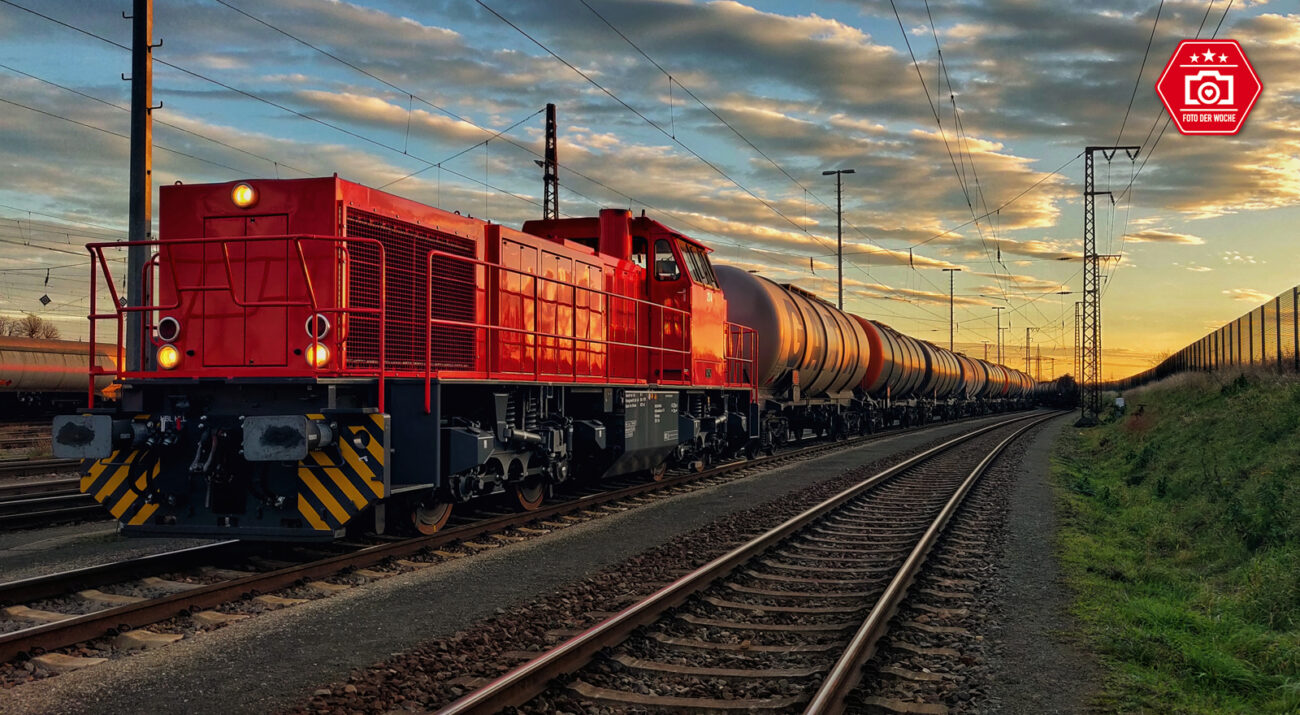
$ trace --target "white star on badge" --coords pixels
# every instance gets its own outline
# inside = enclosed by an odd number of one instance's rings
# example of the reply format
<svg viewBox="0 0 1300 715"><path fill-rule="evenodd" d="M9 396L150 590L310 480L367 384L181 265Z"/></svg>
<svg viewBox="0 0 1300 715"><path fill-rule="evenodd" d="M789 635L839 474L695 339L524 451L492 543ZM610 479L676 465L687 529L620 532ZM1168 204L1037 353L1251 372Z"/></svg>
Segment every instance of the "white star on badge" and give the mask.
<svg viewBox="0 0 1300 715"><path fill-rule="evenodd" d="M1198 63L1200 58L1199 54L1193 54L1192 56L1191 54L1190 62L1194 63Z"/></svg>
<svg viewBox="0 0 1300 715"><path fill-rule="evenodd" d="M1214 59L1214 53L1212 50L1208 50L1204 53L1204 57L1207 62L1212 62Z"/></svg>
<svg viewBox="0 0 1300 715"><path fill-rule="evenodd" d="M1222 63L1226 62L1228 56L1220 54L1222 55L1219 55L1219 62Z"/></svg>

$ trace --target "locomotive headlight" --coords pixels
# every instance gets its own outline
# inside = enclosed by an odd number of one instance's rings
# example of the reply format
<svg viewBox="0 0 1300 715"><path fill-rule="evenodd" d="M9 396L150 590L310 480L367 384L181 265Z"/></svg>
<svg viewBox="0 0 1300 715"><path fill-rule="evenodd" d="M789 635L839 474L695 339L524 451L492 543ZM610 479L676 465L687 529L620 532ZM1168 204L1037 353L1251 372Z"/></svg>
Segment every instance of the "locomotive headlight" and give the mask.
<svg viewBox="0 0 1300 715"><path fill-rule="evenodd" d="M322 314L318 313L308 318L305 327L308 336L318 339L323 339L328 335L331 325L327 317Z"/></svg>
<svg viewBox="0 0 1300 715"><path fill-rule="evenodd" d="M180 360L180 350L173 345L169 344L165 344L160 347L156 354L157 364L165 370L170 370L176 368Z"/></svg>
<svg viewBox="0 0 1300 715"><path fill-rule="evenodd" d="M160 340L167 343L173 342L179 337L180 331L180 325L178 320L170 315L161 319L157 326L157 334Z"/></svg>
<svg viewBox="0 0 1300 715"><path fill-rule="evenodd" d="M313 343L306 348L305 355L306 359L309 365L319 368L325 366L328 362L330 358L330 351L326 345L318 343Z"/></svg>
<svg viewBox="0 0 1300 715"><path fill-rule="evenodd" d="M232 189L231 198L234 204L241 208L248 208L252 206L257 202L258 196L257 192L249 183L239 183Z"/></svg>

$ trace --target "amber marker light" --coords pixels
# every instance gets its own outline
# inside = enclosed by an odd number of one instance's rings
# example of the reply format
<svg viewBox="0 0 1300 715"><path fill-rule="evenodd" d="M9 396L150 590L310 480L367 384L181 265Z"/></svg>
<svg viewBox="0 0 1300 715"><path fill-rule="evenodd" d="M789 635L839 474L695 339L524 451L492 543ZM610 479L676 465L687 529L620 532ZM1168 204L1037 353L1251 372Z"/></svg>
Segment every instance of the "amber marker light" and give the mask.
<svg viewBox="0 0 1300 715"><path fill-rule="evenodd" d="M233 203L240 208L248 208L252 206L257 202L258 196L256 191L249 183L239 183L232 189L231 196Z"/></svg>
<svg viewBox="0 0 1300 715"><path fill-rule="evenodd" d="M324 367L328 362L330 358L330 351L326 345L318 343L313 343L306 348L305 355L306 359L309 365L317 368Z"/></svg>
<svg viewBox="0 0 1300 715"><path fill-rule="evenodd" d="M165 370L171 370L178 366L180 359L180 350L173 345L167 344L159 348L156 355L158 365Z"/></svg>

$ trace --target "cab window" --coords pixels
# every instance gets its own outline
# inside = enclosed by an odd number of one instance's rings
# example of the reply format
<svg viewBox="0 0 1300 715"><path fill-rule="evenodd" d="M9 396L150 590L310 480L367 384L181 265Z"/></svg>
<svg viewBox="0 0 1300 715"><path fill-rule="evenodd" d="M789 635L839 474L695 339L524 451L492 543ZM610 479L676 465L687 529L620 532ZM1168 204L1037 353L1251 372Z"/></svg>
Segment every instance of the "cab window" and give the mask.
<svg viewBox="0 0 1300 715"><path fill-rule="evenodd" d="M644 270L647 266L648 243L646 238L642 236L634 236L632 244L632 254L629 259Z"/></svg>
<svg viewBox="0 0 1300 715"><path fill-rule="evenodd" d="M693 280L698 284L718 288L719 284L704 250L697 246L683 242L680 245L687 268Z"/></svg>
<svg viewBox="0 0 1300 715"><path fill-rule="evenodd" d="M669 241L665 239L656 239L655 244L655 276L657 280L670 281L678 280L681 276L681 271L673 252Z"/></svg>

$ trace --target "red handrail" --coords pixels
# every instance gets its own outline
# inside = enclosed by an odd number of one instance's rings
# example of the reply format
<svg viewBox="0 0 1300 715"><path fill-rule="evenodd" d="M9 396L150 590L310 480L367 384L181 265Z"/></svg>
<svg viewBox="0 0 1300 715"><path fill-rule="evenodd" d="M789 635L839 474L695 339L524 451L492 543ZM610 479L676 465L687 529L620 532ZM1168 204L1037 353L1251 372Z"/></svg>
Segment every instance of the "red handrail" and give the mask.
<svg viewBox="0 0 1300 715"><path fill-rule="evenodd" d="M387 295L386 290L386 261L383 243L372 238L307 235L271 235L261 236L135 241L89 244L85 246L91 255L90 332L91 351L88 404L94 406L94 380L97 375L112 374L116 380L128 375L141 376L154 373L124 370L124 324L126 314L140 312L150 330L141 330L141 356L151 341L153 322L149 318L154 312L178 309L183 293L225 291L235 305L244 308L280 307L306 307L313 313L374 316L378 323L379 359L374 371L346 366L341 355L338 364L330 373L374 374L378 381L378 409L382 412L385 407L385 380ZM317 297L303 248L303 242L331 242L349 258L349 244L371 245L378 253L378 307L370 308L348 306L322 307ZM293 241L306 292L305 298L267 301L248 301L235 290L229 245L235 243L276 242ZM180 285L173 261L163 261L162 248L179 246L217 244L221 246L225 285ZM106 249L122 249L135 246L157 248L145 263L141 278L146 288L144 305L135 306L123 305L104 254ZM112 371L102 369L96 364L93 354L98 320L116 320L117 326L118 362ZM161 277L164 265L175 298L168 306L152 302L154 271ZM98 273L103 275L113 302L113 313L98 313ZM319 339L312 334L312 349L319 349ZM312 363L311 372L318 375L324 370Z"/></svg>
<svg viewBox="0 0 1300 715"><path fill-rule="evenodd" d="M592 345L632 348L639 366L640 350L650 351L658 357L661 371L665 370L664 363L665 356L674 356L684 370L693 351L693 334L686 331L682 349L601 338L576 336L577 291L602 297L601 315L605 317L608 332L611 299L636 306L638 326L643 305L648 312L653 327L656 312L659 316L659 325L664 325L669 314L678 316L684 329L689 325L690 311L555 278L550 278L485 260L451 253L432 248L425 257L430 279L426 281L425 412L431 411L431 384L434 377L432 349L433 326L454 327L501 333L515 333L542 339L571 342L574 355L570 377L577 378L577 344L582 343L589 350ZM446 259L485 269L525 276L532 280L532 302L537 305L539 288L542 282L575 290L570 323L573 334L543 332L534 328L521 328L491 324L490 321L474 322L433 317L434 259ZM756 352L756 333L748 327L728 323L727 352L731 350L731 337L734 333L742 344L740 356L725 354L726 365L736 365L738 372L744 371L740 366L749 365L749 381L728 381L734 384L750 385L751 391L755 389L753 365ZM534 342L533 376L535 380L542 377L541 345ZM602 373L583 376L609 378L611 361L607 351ZM490 377L494 371L489 362L485 371Z"/></svg>

